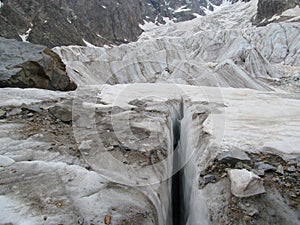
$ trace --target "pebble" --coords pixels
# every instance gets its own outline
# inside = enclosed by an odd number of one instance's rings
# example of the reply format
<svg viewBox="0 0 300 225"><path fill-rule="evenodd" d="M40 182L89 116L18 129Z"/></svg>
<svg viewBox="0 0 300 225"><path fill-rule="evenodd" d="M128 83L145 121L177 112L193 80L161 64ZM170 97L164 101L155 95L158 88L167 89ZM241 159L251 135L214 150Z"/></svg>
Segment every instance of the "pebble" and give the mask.
<svg viewBox="0 0 300 225"><path fill-rule="evenodd" d="M288 173L289 172L296 172L296 167L293 165L287 168Z"/></svg>
<svg viewBox="0 0 300 225"><path fill-rule="evenodd" d="M277 173L280 174L284 174L284 170L282 165L279 165L276 170Z"/></svg>
<svg viewBox="0 0 300 225"><path fill-rule="evenodd" d="M252 217L259 214L258 210L254 208L248 208L247 210L247 214Z"/></svg>
<svg viewBox="0 0 300 225"><path fill-rule="evenodd" d="M209 175L205 175L203 178L205 184L212 183L214 181L215 181L216 178L215 175L211 174L207 174Z"/></svg>
<svg viewBox="0 0 300 225"><path fill-rule="evenodd" d="M272 171L276 171L276 167L273 166L267 163L257 162L254 164L254 168L256 168L258 170L263 170L265 172Z"/></svg>
<svg viewBox="0 0 300 225"><path fill-rule="evenodd" d="M252 170L255 174L262 177L265 176L265 171L260 169L256 170Z"/></svg>
<svg viewBox="0 0 300 225"><path fill-rule="evenodd" d="M0 109L0 119L1 119L5 118L6 114L6 111Z"/></svg>
<svg viewBox="0 0 300 225"><path fill-rule="evenodd" d="M244 169L251 170L252 168L248 165L241 162L237 162L235 166L236 169Z"/></svg>
<svg viewBox="0 0 300 225"><path fill-rule="evenodd" d="M252 218L249 216L245 216L244 220L246 221L244 222L251 222Z"/></svg>
<svg viewBox="0 0 300 225"><path fill-rule="evenodd" d="M219 153L217 156L218 161L221 163L227 163L234 164L240 161L246 163L247 163L251 161L247 154L243 151L239 149L232 149L230 150L224 151Z"/></svg>
<svg viewBox="0 0 300 225"><path fill-rule="evenodd" d="M107 149L107 151L113 151L114 149L114 147L113 146L109 146Z"/></svg>

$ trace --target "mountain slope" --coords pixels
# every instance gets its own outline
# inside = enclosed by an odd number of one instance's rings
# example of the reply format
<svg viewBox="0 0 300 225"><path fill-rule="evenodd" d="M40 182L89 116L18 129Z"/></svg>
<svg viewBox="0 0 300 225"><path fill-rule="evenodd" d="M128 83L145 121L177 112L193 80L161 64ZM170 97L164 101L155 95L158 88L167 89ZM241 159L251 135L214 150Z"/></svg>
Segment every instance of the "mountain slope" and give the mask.
<svg viewBox="0 0 300 225"><path fill-rule="evenodd" d="M101 84L107 83L112 84L154 82L158 83L167 82L203 86L217 86L241 88L251 88L261 90L270 90L270 86L264 82L270 83L281 77L289 77L299 73L300 60L298 51L300 40L300 30L299 23L276 23L260 28L252 26L251 20L256 13L256 1L248 3L237 3L236 7L226 7L221 11L208 16L189 21L157 27L142 34L137 42L110 48L100 48L72 46L68 47L58 47L54 49L62 58L66 65L68 73L78 85Z"/></svg>
<svg viewBox="0 0 300 225"><path fill-rule="evenodd" d="M85 45L85 40L97 46L126 43L131 41L135 41L142 31L139 24L144 24L145 21L163 24L168 20L181 21L193 19L197 16L206 14L207 9L212 10L221 4L223 0L193 0L189 1L173 0L126 0L128 1L110 0L59 0L40 1L30 0L23 1L15 0L2 0L0 11L0 35L7 38L14 38L18 40L26 40L33 43L45 45L51 47L65 45ZM230 1L223 1L228 4ZM236 3L236 0L231 1Z"/></svg>

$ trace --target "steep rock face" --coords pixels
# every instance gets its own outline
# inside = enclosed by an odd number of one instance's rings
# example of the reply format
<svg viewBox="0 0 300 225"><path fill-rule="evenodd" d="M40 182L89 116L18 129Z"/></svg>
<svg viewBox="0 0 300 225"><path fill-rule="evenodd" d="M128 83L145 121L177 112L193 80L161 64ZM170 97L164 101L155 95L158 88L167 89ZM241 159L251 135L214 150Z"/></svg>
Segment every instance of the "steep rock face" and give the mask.
<svg viewBox="0 0 300 225"><path fill-rule="evenodd" d="M212 1L204 0L196 0L188 1L172 0L168 1L160 0L130 0L126 1L96 0L82 1L78 0L74 1L69 0L59 1L54 0L46 1L38 1L28 0L24 1L10 0L2 0L3 4L0 9L0 35L7 38L23 39L33 43L45 45L51 47L65 45L85 45L85 40L95 45L100 46L107 44L118 44L125 43L136 40L142 31L138 24L144 24L145 21L153 22L157 24L164 24L167 18L176 21L181 21L193 19L198 15L205 15L205 10L209 9L212 10L223 2L222 0L216 0Z"/></svg>
<svg viewBox="0 0 300 225"><path fill-rule="evenodd" d="M286 1L278 0L261 0L258 2L258 6L257 15L254 22L262 25L267 23L267 21L266 20L271 18L272 16L281 14L282 12L290 8L292 8L299 4L299 1L297 0L284 0Z"/></svg>
<svg viewBox="0 0 300 225"><path fill-rule="evenodd" d="M53 90L68 91L76 89L76 84L73 83L67 75L66 72L65 66L57 54L44 46L30 44L21 42L11 39L0 38L0 79L0 87L10 87L33 88L40 88Z"/></svg>

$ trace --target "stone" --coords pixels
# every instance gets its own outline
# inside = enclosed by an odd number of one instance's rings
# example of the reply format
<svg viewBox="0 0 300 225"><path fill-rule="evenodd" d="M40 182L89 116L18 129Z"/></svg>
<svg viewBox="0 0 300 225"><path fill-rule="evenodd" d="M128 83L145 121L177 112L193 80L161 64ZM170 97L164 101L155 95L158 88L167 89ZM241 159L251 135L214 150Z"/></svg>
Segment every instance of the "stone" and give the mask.
<svg viewBox="0 0 300 225"><path fill-rule="evenodd" d="M276 167L273 166L267 163L260 162L256 162L254 165L254 168L258 170L263 170L264 172L275 171L276 171Z"/></svg>
<svg viewBox="0 0 300 225"><path fill-rule="evenodd" d="M291 167L290 165L287 169L287 171L292 173L297 171L296 167L293 165Z"/></svg>
<svg viewBox="0 0 300 225"><path fill-rule="evenodd" d="M8 115L6 116L14 116L22 113L22 109L18 108L14 108L6 114Z"/></svg>
<svg viewBox="0 0 300 225"><path fill-rule="evenodd" d="M243 151L239 149L233 149L229 150L220 152L217 156L217 160L221 163L224 163L235 164L240 161L245 163L249 163L250 161L250 159L247 154Z"/></svg>
<svg viewBox="0 0 300 225"><path fill-rule="evenodd" d="M209 175L205 175L203 178L204 182L205 185L209 183L213 183L211 182L215 181L216 178L215 175L211 174L207 174Z"/></svg>
<svg viewBox="0 0 300 225"><path fill-rule="evenodd" d="M63 104L56 104L55 106L51 107L48 109L49 113L55 117L56 118L64 122L71 122L72 120L72 111L71 107Z"/></svg>
<svg viewBox="0 0 300 225"><path fill-rule="evenodd" d="M0 155L0 168L1 166L4 167L9 166L13 164L14 162L15 164L15 160L12 159L6 156Z"/></svg>
<svg viewBox="0 0 300 225"><path fill-rule="evenodd" d="M0 110L0 119L1 119L5 118L6 114L6 111L5 111L1 109Z"/></svg>
<svg viewBox="0 0 300 225"><path fill-rule="evenodd" d="M0 54L0 87L8 87L31 88L39 88L53 90L66 91L75 90L78 86L72 81L71 81L67 74L65 65L57 54L45 46L30 44L0 37L0 52L6 54Z"/></svg>
<svg viewBox="0 0 300 225"><path fill-rule="evenodd" d="M257 209L250 207L249 208L248 207L246 211L247 215L248 215L252 217L258 215L259 213L259 211Z"/></svg>
<svg viewBox="0 0 300 225"><path fill-rule="evenodd" d="M228 172L229 178L231 182L231 191L234 196L239 197L248 197L258 195L266 192L264 187L263 184L263 180L258 176L252 172L245 169L240 170L238 169L229 169Z"/></svg>
<svg viewBox="0 0 300 225"><path fill-rule="evenodd" d="M90 150L91 148L91 143L94 141L90 140L86 140L88 141L82 141L79 147L79 150L83 151L86 150Z"/></svg>
<svg viewBox="0 0 300 225"><path fill-rule="evenodd" d="M281 175L284 174L284 169L282 165L278 165L277 170L276 168L276 173L281 174Z"/></svg>

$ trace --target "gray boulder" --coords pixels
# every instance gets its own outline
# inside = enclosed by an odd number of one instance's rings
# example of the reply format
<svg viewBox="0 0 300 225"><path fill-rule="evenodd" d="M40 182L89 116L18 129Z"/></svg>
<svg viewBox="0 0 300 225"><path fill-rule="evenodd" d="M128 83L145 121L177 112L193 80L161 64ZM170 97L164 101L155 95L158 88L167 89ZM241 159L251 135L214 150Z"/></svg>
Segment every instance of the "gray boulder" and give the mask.
<svg viewBox="0 0 300 225"><path fill-rule="evenodd" d="M48 110L52 116L56 117L55 118L60 120L64 122L71 122L72 120L72 108L70 106L62 104L56 104L56 105L49 108Z"/></svg>
<svg viewBox="0 0 300 225"><path fill-rule="evenodd" d="M67 75L64 63L63 63L58 55L48 48L44 46L21 42L11 39L7 39L0 37L0 87L8 87L31 88L39 88L53 90L66 91L75 90L77 86Z"/></svg>
<svg viewBox="0 0 300 225"><path fill-rule="evenodd" d="M231 169L227 171L231 182L231 191L234 196L239 197L248 197L260 194L265 193L265 189L263 185L263 180L258 176L252 172L245 169L240 170L238 169Z"/></svg>
<svg viewBox="0 0 300 225"><path fill-rule="evenodd" d="M241 162L248 163L250 162L250 158L248 156L245 152L241 150L236 148L232 148L232 149L220 152L217 156L217 160L221 163L235 164L240 161Z"/></svg>

